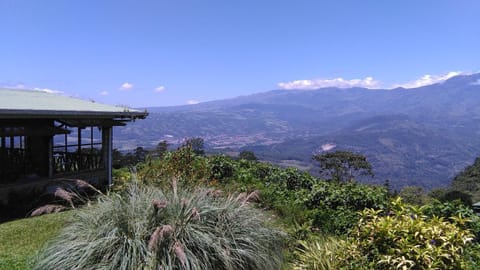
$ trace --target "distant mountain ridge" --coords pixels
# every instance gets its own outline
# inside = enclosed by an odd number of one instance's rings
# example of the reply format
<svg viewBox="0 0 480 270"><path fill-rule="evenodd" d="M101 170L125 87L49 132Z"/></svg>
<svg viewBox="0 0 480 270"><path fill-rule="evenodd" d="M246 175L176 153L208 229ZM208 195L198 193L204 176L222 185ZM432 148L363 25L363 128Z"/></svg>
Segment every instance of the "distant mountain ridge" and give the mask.
<svg viewBox="0 0 480 270"><path fill-rule="evenodd" d="M387 179L397 187L415 184L430 188L447 184L456 172L472 162L476 156L480 156L480 74L456 76L441 83L413 89L372 90L363 88L323 88L316 90L275 90L248 96L184 106L148 108L150 114L147 119L116 131L117 147L131 148L137 145L153 147L162 139L176 144L186 137L203 137L209 148L219 151L248 149L253 151L262 159L285 165L294 165L314 170L310 156L327 144L335 145L334 149L348 149L365 154L373 164L377 176L371 181L380 183Z"/></svg>

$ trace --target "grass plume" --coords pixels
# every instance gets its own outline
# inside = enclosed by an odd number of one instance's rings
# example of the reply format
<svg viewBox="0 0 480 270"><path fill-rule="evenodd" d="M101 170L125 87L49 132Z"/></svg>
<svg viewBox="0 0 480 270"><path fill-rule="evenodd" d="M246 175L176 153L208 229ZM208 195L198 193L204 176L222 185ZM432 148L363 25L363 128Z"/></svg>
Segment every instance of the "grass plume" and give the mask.
<svg viewBox="0 0 480 270"><path fill-rule="evenodd" d="M282 262L282 237L280 232L265 225L263 213L237 200L235 196L224 197L214 196L209 190L199 189L194 191L177 188L167 192L154 188L140 187L132 184L124 195L114 194L100 196L96 204L77 211L70 225L44 249L38 258L34 269L189 269L193 270L208 269L223 269L227 270L240 269L263 269L267 270L280 269Z"/></svg>

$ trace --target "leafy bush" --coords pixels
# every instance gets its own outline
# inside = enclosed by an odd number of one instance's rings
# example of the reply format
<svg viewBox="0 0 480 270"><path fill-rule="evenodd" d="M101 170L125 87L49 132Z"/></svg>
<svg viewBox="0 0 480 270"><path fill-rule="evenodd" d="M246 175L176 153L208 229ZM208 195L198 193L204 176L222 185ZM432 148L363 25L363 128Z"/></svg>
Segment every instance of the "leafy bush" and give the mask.
<svg viewBox="0 0 480 270"><path fill-rule="evenodd" d="M312 241L299 241L299 246L295 249L295 254L297 257L292 264L292 268L295 270L322 270L339 269L340 266L337 258L337 254L343 251L345 243L344 241L336 238L328 237L321 239L315 239Z"/></svg>
<svg viewBox="0 0 480 270"><path fill-rule="evenodd" d="M224 181L234 175L234 170L235 170L233 161L231 158L224 155L216 155L209 158L208 162L210 166L210 179L218 180L220 181Z"/></svg>
<svg viewBox="0 0 480 270"><path fill-rule="evenodd" d="M250 151L243 151L239 153L238 157L239 159L243 159L251 161L257 161L257 157L255 156L254 152Z"/></svg>
<svg viewBox="0 0 480 270"><path fill-rule="evenodd" d="M115 191L121 191L126 189L132 181L132 173L130 169L126 167L122 167L124 168L117 169L113 169L112 174L112 181L114 184L111 188Z"/></svg>
<svg viewBox="0 0 480 270"><path fill-rule="evenodd" d="M39 255L35 269L220 269L280 269L282 261L282 250L281 233L264 225L266 218L260 211L247 206L248 196L222 198L210 190L202 189L194 192L182 189L177 190L175 181L172 182L173 191L164 192L155 188L140 187L133 185L128 188L125 195L113 194L101 197L97 204L77 211L69 226Z"/></svg>
<svg viewBox="0 0 480 270"><path fill-rule="evenodd" d="M427 204L431 202L432 200L425 192L422 187L416 186L406 186L404 187L403 187L399 194L399 195L405 203L406 203L419 206Z"/></svg>
<svg viewBox="0 0 480 270"><path fill-rule="evenodd" d="M344 265L356 265L352 269L366 268L377 269L463 269L466 263L463 256L464 250L470 246L473 235L467 230L462 229L455 225L467 222L460 216L454 217L455 223L448 222L440 217L430 217L424 216L419 208L403 204L399 198L392 203L392 207L389 211L368 209L362 211L362 218L351 234L351 237L343 256L340 257Z"/></svg>
<svg viewBox="0 0 480 270"><path fill-rule="evenodd" d="M271 171L271 173L267 176L265 180L271 183L275 183L281 185L284 189L291 190L307 189L311 189L313 184L319 180L307 173L299 171L298 169L294 168L278 169Z"/></svg>
<svg viewBox="0 0 480 270"><path fill-rule="evenodd" d="M306 215L307 219L312 221L312 230L320 231L326 234L331 234L340 235L345 234L353 228L359 219L359 216L357 212L351 209L341 207L333 209L326 207L321 207L323 208L318 208L307 211Z"/></svg>
<svg viewBox="0 0 480 270"><path fill-rule="evenodd" d="M292 224L296 222L301 224L307 222L307 214L308 210L304 204L303 201L298 199L298 195L296 192L285 189L279 185L271 184L267 184L264 189L261 190L261 199L260 203L265 207L273 210L284 219L285 222Z"/></svg>
<svg viewBox="0 0 480 270"><path fill-rule="evenodd" d="M449 201L460 200L463 204L467 206L471 206L473 204L472 197L471 195L465 192L460 191L456 190L452 190L446 192L441 199L441 201Z"/></svg>
<svg viewBox="0 0 480 270"><path fill-rule="evenodd" d="M387 208L389 204L388 192L385 188L356 183L355 182L343 183L321 181L317 181L312 187L311 191L304 190L302 195L298 195L298 198L302 200L309 210L308 214L309 218L313 220L313 226L318 228L325 233L344 234L354 227L359 219L357 212L366 208L381 209Z"/></svg>
<svg viewBox="0 0 480 270"><path fill-rule="evenodd" d="M467 229L471 231L475 236L477 243L480 239L480 218L471 208L466 206L459 199L454 201L440 202L437 201L427 205L422 206L420 209L423 214L429 217L442 217L446 220L455 221L455 219L452 220L451 218L459 217L466 218L468 221L464 223L456 224L458 226L463 229Z"/></svg>
<svg viewBox="0 0 480 270"><path fill-rule="evenodd" d="M188 145L186 145L173 152L166 152L161 159L148 159L143 163L137 165L138 177L140 180L148 184L153 184L157 186L163 187L170 184L170 180L172 177L183 180L179 183L189 186L196 185L200 183L205 183L210 175L210 171L207 163L207 159L195 153L193 148Z"/></svg>
<svg viewBox="0 0 480 270"><path fill-rule="evenodd" d="M325 206L332 209L342 207L354 210L362 210L365 208L384 209L388 206L389 202L388 194L386 189L382 187L373 186L351 182L351 183L340 184L323 181L319 181L313 186L309 197L306 198L306 203L311 206Z"/></svg>

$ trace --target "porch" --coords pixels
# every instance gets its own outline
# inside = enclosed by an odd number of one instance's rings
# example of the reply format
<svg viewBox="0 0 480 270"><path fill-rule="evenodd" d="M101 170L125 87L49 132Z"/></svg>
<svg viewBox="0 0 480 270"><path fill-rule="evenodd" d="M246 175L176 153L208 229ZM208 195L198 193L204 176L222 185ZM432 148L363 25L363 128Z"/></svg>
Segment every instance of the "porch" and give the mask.
<svg viewBox="0 0 480 270"><path fill-rule="evenodd" d="M46 184L62 179L82 179L101 189L112 184L112 131L114 126L124 126L127 122L145 118L149 113L121 107L110 106L89 101L52 94L39 91L23 90L0 89L0 204L4 205L9 203L10 194L15 194L22 190L30 190L32 194Z"/></svg>

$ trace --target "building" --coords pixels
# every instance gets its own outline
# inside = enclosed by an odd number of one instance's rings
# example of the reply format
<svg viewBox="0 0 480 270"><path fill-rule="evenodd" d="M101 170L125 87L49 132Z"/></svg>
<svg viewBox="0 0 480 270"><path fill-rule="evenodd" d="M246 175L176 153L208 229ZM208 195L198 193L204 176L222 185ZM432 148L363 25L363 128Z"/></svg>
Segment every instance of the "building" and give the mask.
<svg viewBox="0 0 480 270"><path fill-rule="evenodd" d="M103 187L112 183L112 127L124 125L128 122L138 119L144 119L149 113L121 107L110 106L80 99L38 91L24 90L0 89L0 197L4 201L10 190L25 187L44 185L59 178L74 178L86 180L95 185Z"/></svg>

